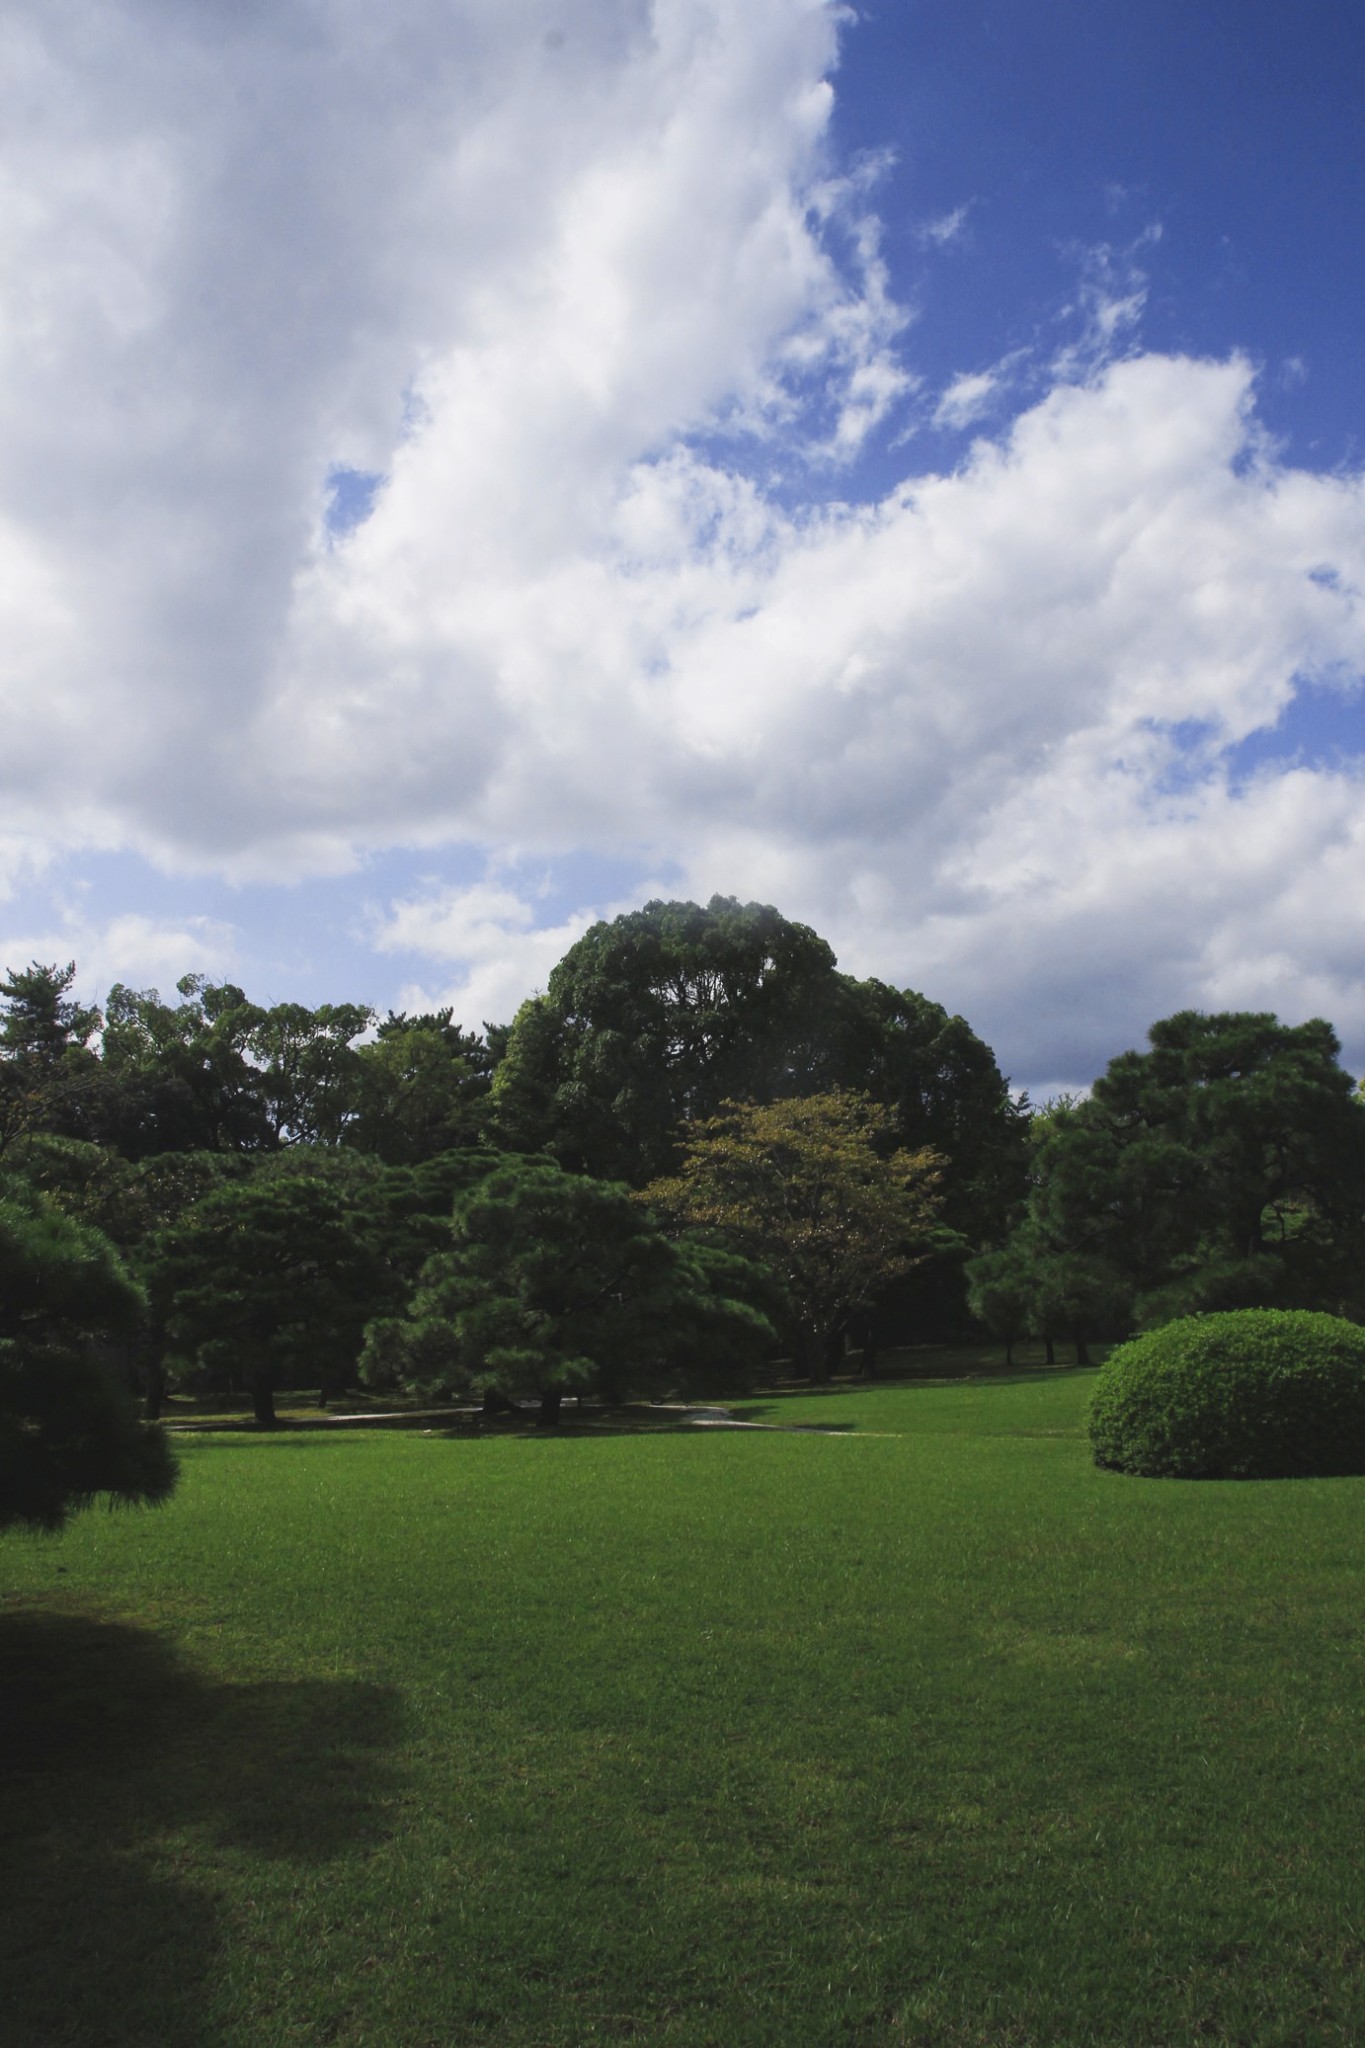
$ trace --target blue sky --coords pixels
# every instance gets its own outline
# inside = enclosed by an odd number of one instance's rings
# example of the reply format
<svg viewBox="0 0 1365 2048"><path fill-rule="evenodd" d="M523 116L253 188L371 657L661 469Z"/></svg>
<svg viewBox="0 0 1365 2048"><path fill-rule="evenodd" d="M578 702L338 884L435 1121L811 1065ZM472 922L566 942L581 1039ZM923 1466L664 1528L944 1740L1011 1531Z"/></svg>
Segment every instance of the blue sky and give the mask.
<svg viewBox="0 0 1365 2048"><path fill-rule="evenodd" d="M1329 1015L1365 1069L1362 386L1362 21L1344 4L1272 9L1267 0L869 0L854 11L807 0L401 0L372 18L335 0L168 11L159 0L19 0L4 29L7 312L0 319L0 600L6 611L0 961L77 958L87 990L224 974L264 999L452 1002L465 1022L508 1017L587 922L661 894L757 896L818 927L849 968L917 988L964 1013L1035 1092L1084 1083L1155 1018L1183 1005Z"/></svg>
<svg viewBox="0 0 1365 2048"><path fill-rule="evenodd" d="M1150 273L1141 336L1146 347L1217 356L1241 348L1266 368L1260 414L1294 460L1321 466L1360 460L1365 267L1359 259L1365 156L1360 87L1365 31L1358 8L1327 0L1292 11L1266 0L1060 0L1048 4L895 5L873 0L843 44L835 133L848 151L886 146L897 154L880 202L888 221L885 246L898 290L922 307L913 352L926 374L947 380L977 348L983 365L1035 340L1067 293L1076 248L1135 246L1154 225L1162 236L1135 259ZM969 233L950 261L928 265L916 229L925 216L941 219L966 205Z"/></svg>

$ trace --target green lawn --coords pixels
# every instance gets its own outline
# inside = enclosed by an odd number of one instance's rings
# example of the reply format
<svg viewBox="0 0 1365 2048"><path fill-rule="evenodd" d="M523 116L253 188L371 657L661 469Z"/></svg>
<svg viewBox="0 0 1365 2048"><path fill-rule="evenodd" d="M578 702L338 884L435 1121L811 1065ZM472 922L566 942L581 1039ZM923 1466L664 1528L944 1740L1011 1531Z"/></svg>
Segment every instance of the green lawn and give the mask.
<svg viewBox="0 0 1365 2048"><path fill-rule="evenodd" d="M472 1437L310 1432L182 1440L183 1488L163 1512L82 1518L62 1539L6 1539L0 1653L6 1712L0 2034L9 2048L307 2044L774 2044L1355 2043L1365 2036L1365 1798L1365 1480L1220 1486L1136 1481L1094 1471L1082 1433L1090 1375L1067 1372L983 1383L768 1397L740 1405L749 1416L852 1430Z"/></svg>

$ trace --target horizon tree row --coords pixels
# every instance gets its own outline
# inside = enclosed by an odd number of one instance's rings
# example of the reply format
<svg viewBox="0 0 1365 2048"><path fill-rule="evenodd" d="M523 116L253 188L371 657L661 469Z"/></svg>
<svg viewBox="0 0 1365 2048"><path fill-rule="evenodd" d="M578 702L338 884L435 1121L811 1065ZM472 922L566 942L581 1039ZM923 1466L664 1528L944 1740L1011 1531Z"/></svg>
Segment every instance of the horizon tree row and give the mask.
<svg viewBox="0 0 1365 2048"><path fill-rule="evenodd" d="M835 1369L846 1345L965 1334L967 1310L1009 1342L1026 1333L1086 1343L1200 1308L1281 1304L1364 1314L1365 1110L1327 1023L1285 1027L1270 1015L1181 1015L1152 1026L1149 1051L1120 1054L1084 1102L1015 1103L988 1047L927 997L842 975L826 942L767 907L716 897L707 905L657 902L586 932L510 1026L466 1032L447 1013L376 1020L363 1005L257 1007L236 987L187 976L176 1004L116 986L102 1013L73 999L74 967L33 967L0 983L0 1191L103 1233L127 1264L140 1310L81 1340L119 1358L154 1415L172 1379L246 1394L266 1427L281 1383L313 1384L324 1402L364 1375L370 1384L539 1401L552 1413L565 1389L702 1384L706 1362L730 1372L775 1349L809 1372ZM554 1252L553 1239L580 1244L597 1292L589 1302Z"/></svg>

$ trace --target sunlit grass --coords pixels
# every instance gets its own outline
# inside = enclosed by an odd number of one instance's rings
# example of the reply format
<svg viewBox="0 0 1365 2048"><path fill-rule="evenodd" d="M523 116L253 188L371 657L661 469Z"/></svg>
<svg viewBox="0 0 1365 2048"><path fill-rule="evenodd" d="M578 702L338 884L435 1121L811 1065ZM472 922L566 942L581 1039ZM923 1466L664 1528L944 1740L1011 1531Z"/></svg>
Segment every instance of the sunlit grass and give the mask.
<svg viewBox="0 0 1365 2048"><path fill-rule="evenodd" d="M1365 2032L1365 1891L1358 1873L1365 1662L1365 1480L1216 1486L1133 1481L1094 1470L1082 1432L1089 1375L1066 1372L991 1383L763 1397L741 1413L850 1430L451 1439L417 1434L229 1436L185 1444L182 1495L158 1515L86 1517L61 1539L8 1539L0 1656L21 1694L7 1751L7 1942L0 1977L16 2043L561 2043L1349 2043Z"/></svg>

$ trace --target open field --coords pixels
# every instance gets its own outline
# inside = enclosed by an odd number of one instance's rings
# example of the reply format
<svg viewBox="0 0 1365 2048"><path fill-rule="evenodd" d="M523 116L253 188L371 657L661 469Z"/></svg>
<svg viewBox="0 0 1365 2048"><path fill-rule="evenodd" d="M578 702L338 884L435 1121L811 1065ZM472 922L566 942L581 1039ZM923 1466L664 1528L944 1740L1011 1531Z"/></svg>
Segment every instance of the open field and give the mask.
<svg viewBox="0 0 1365 2048"><path fill-rule="evenodd" d="M7 1538L3 1550L4 2039L19 2048L302 2044L717 2044L1345 2044L1365 2036L1365 1794L1365 1480L1222 1485L1139 1482L1094 1471L1081 1430L1090 1374L1066 1372L1006 1381L755 1398L739 1412L853 1432L506 1435L482 1441L386 1431L186 1439L181 1494L157 1514L85 1516L61 1539Z"/></svg>

